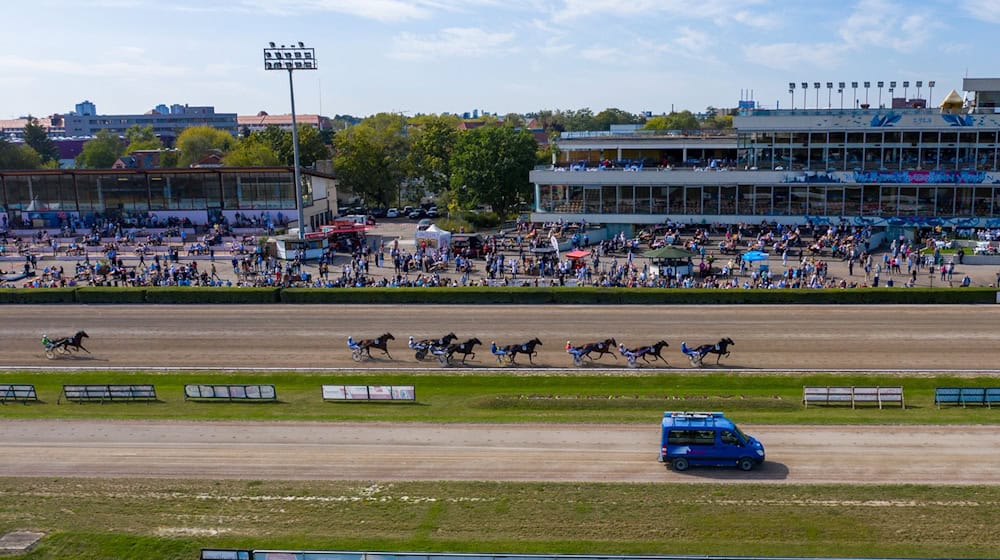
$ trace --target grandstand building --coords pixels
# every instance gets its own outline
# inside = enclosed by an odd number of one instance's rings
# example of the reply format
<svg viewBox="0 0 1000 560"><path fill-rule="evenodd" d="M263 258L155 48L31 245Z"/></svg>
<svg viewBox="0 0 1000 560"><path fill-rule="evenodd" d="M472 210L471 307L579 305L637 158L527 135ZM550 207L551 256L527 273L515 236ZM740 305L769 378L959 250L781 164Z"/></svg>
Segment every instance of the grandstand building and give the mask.
<svg viewBox="0 0 1000 560"><path fill-rule="evenodd" d="M0 171L0 219L12 229L23 227L60 227L68 223L89 224L96 218L156 217L164 223L169 218L187 218L196 224L212 224L222 215L233 222L237 213L247 216L264 215L276 223L297 220L293 169L285 167L270 168L204 168ZM302 169L304 212L307 228L314 231L332 221L337 212L335 180L330 174Z"/></svg>
<svg viewBox="0 0 1000 560"><path fill-rule="evenodd" d="M889 108L813 109L772 110L745 108L734 119L735 133L725 136L676 134L610 133L565 134L558 141L558 160L529 174L535 189L533 221L567 220L627 226L671 221L687 223L743 222L814 223L844 223L879 226L1000 227L1000 136L1000 79L964 79L963 89L972 97L968 102L954 90L935 108L925 108L923 99L894 99Z"/></svg>

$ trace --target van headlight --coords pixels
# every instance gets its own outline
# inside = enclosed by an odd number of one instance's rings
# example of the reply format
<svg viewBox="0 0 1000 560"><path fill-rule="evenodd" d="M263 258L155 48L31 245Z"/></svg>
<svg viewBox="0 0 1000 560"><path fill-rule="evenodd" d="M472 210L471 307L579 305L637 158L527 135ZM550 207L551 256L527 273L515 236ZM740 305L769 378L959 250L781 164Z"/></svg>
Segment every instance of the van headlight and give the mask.
<svg viewBox="0 0 1000 560"><path fill-rule="evenodd" d="M757 449L756 452L759 456L764 456L764 450L762 449Z"/></svg>

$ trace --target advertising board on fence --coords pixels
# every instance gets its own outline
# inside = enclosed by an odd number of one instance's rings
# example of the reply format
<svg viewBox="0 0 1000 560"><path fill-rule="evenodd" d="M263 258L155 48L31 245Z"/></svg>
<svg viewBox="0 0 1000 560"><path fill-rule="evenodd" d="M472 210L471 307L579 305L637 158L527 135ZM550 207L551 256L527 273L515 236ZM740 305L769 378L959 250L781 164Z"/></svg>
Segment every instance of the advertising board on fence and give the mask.
<svg viewBox="0 0 1000 560"><path fill-rule="evenodd" d="M356 385L322 385L323 400L336 401L415 401L415 391L414 386L378 386Z"/></svg>
<svg viewBox="0 0 1000 560"><path fill-rule="evenodd" d="M276 393L274 385L199 385L191 384L185 386L185 398L200 399L243 400L276 400Z"/></svg>

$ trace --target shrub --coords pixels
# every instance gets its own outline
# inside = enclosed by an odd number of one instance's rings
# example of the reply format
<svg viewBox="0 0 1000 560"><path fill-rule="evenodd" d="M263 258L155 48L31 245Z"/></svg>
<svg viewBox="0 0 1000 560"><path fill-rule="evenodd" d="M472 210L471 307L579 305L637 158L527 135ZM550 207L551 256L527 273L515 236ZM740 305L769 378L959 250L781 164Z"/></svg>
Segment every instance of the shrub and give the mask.
<svg viewBox="0 0 1000 560"><path fill-rule="evenodd" d="M193 304L197 303L214 304L261 304L278 302L280 290L276 288L223 288L201 287L160 287L147 289L146 298L147 303L168 304Z"/></svg>
<svg viewBox="0 0 1000 560"><path fill-rule="evenodd" d="M115 304L138 303L145 303L145 298L146 288L120 287L83 287L76 289L76 302L88 304Z"/></svg>
<svg viewBox="0 0 1000 560"><path fill-rule="evenodd" d="M0 289L0 304L40 304L71 303L75 302L75 288L50 288L28 289L13 288L11 289Z"/></svg>

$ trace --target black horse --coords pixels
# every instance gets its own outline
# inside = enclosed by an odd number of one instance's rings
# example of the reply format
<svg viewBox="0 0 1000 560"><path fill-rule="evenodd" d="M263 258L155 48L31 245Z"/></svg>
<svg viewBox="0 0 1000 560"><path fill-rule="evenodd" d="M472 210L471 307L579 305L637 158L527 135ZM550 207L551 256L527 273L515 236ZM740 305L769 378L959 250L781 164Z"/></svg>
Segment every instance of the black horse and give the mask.
<svg viewBox="0 0 1000 560"><path fill-rule="evenodd" d="M383 353L390 359L392 358L387 348L387 344L389 340L395 340L395 338L392 334L387 332L374 339L365 339L358 342L360 349L365 352L368 357L371 358L371 349L374 348L379 350Z"/></svg>
<svg viewBox="0 0 1000 560"><path fill-rule="evenodd" d="M617 341L613 338L609 338L602 341L594 342L583 345L583 350L579 353L580 357L587 357L593 361L596 358L590 354L596 353L597 355L596 359L599 359L608 354L617 360L617 357L614 352L617 347Z"/></svg>
<svg viewBox="0 0 1000 560"><path fill-rule="evenodd" d="M82 338L90 338L85 331L81 330L76 332L72 337L63 338L54 340L52 343L54 347L60 346L67 351L71 350L78 351L83 350L89 354L90 352L82 344Z"/></svg>
<svg viewBox="0 0 1000 560"><path fill-rule="evenodd" d="M666 359L662 357L661 353L663 348L670 346L666 341L661 340L653 344L633 349L624 349L627 351L622 354L630 353L637 358L641 358L647 363L653 363L657 360L660 360L669 366L669 364ZM652 361L648 358L653 357Z"/></svg>
<svg viewBox="0 0 1000 560"><path fill-rule="evenodd" d="M451 332L438 339L425 339L418 341L414 341L409 345L416 350L415 357L419 360L424 359L432 348L447 348L458 336Z"/></svg>
<svg viewBox="0 0 1000 560"><path fill-rule="evenodd" d="M533 356L537 355L536 346L542 345L542 342L536 337L524 343L504 346L502 351L506 352L511 364L516 364L515 358L518 353L525 354L529 357L529 363L533 364Z"/></svg>
<svg viewBox="0 0 1000 560"><path fill-rule="evenodd" d="M696 352L703 358L709 354L717 354L717 364L718 366L722 356L729 357L730 353L728 347L735 344L731 338L725 337L715 344L707 344L696 347L694 350Z"/></svg>
<svg viewBox="0 0 1000 560"><path fill-rule="evenodd" d="M482 344L481 340L475 337L459 344L451 344L447 347L446 352L447 359L450 360L455 353L463 355L462 362L464 365L466 362L466 358L471 355L473 360L475 357L474 346Z"/></svg>

